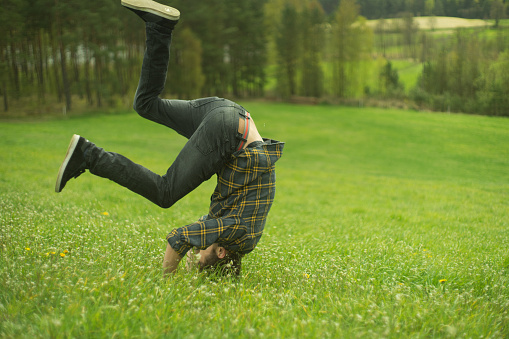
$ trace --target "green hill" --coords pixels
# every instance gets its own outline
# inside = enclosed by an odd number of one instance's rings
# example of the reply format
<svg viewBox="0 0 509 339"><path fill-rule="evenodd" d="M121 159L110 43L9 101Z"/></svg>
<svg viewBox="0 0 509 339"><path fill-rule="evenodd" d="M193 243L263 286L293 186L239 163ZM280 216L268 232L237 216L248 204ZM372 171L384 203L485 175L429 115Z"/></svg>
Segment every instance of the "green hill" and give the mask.
<svg viewBox="0 0 509 339"><path fill-rule="evenodd" d="M69 183L60 195L53 192L55 176L71 135L78 132L108 150L118 152L162 174L186 141L172 131L144 120L133 113L89 116L43 122L21 123L0 122L0 228L0 337L237 337L241 338L436 337L456 336L501 338L509 336L509 264L508 211L509 189L509 120L476 116L419 113L404 111L245 102L263 136L286 141L284 156L277 165L277 194L262 240L255 251L244 259L243 277L236 282L180 271L170 279L162 277L161 265L167 233L175 227L190 223L208 211L208 200L215 183L210 180L169 210L163 210L109 181L85 174Z"/></svg>

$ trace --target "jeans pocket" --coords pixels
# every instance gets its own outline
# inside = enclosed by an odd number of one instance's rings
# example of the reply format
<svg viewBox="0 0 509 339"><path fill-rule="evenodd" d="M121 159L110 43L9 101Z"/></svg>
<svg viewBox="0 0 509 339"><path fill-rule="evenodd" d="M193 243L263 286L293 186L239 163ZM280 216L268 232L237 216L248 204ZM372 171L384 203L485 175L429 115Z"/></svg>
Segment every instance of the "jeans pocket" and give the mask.
<svg viewBox="0 0 509 339"><path fill-rule="evenodd" d="M190 102L193 107L197 108L207 104L211 103L215 101L224 101L225 99L217 97L206 97L208 98L203 98L192 100Z"/></svg>
<svg viewBox="0 0 509 339"><path fill-rule="evenodd" d="M207 119L201 124L193 135L193 139L195 147L205 156L219 149L224 141L224 114L214 114Z"/></svg>

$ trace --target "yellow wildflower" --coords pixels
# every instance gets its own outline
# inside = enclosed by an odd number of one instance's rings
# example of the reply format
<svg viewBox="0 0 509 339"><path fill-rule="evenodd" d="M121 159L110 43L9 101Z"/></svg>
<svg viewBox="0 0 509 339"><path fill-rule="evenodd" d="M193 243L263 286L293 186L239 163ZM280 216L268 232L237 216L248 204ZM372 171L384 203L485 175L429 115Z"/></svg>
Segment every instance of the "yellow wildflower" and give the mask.
<svg viewBox="0 0 509 339"><path fill-rule="evenodd" d="M26 249L25 247L25 250L30 251L31 249L27 247Z"/></svg>
<svg viewBox="0 0 509 339"><path fill-rule="evenodd" d="M57 253L53 251L54 252L49 252L54 255L55 254Z"/></svg>
<svg viewBox="0 0 509 339"><path fill-rule="evenodd" d="M310 275L306 273L304 273L304 278L305 276L308 280L310 276Z"/></svg>
<svg viewBox="0 0 509 339"><path fill-rule="evenodd" d="M109 216L109 213L105 211L105 212L100 213L105 216Z"/></svg>
<svg viewBox="0 0 509 339"><path fill-rule="evenodd" d="M61 258L62 257L65 257L65 254L64 253L60 253Z"/></svg>
<svg viewBox="0 0 509 339"><path fill-rule="evenodd" d="M446 282L448 280L446 279L440 279L439 282L442 283Z"/></svg>
<svg viewBox="0 0 509 339"><path fill-rule="evenodd" d="M69 253L68 250L64 250L63 252L64 254L68 254Z"/></svg>

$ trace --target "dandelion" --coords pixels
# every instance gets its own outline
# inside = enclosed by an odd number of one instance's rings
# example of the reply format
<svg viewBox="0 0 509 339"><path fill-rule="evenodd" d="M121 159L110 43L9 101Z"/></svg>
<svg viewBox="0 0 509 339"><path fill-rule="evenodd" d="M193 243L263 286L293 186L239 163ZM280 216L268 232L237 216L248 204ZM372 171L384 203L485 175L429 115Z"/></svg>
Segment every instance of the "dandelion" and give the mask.
<svg viewBox="0 0 509 339"><path fill-rule="evenodd" d="M105 211L105 212L100 213L105 216L109 216L109 213Z"/></svg>
<svg viewBox="0 0 509 339"><path fill-rule="evenodd" d="M442 283L446 282L448 280L446 279L440 279L439 282Z"/></svg>
<svg viewBox="0 0 509 339"><path fill-rule="evenodd" d="M62 257L65 257L65 253L60 253L61 258Z"/></svg>
<svg viewBox="0 0 509 339"><path fill-rule="evenodd" d="M26 251L30 251L31 249L28 247L25 248Z"/></svg>
<svg viewBox="0 0 509 339"><path fill-rule="evenodd" d="M64 254L68 254L69 253L68 250L64 250L63 252Z"/></svg>
<svg viewBox="0 0 509 339"><path fill-rule="evenodd" d="M308 280L310 276L310 275L306 273L304 273L304 278L305 276Z"/></svg>
<svg viewBox="0 0 509 339"><path fill-rule="evenodd" d="M54 252L51 252L49 253L53 255L57 253L53 251Z"/></svg>

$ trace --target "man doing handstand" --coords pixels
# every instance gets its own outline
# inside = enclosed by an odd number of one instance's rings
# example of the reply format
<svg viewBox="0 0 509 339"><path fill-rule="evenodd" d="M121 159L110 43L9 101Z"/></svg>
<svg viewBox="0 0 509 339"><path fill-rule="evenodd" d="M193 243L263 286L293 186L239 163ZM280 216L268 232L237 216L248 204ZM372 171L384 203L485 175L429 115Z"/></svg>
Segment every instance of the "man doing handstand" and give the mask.
<svg viewBox="0 0 509 339"><path fill-rule="evenodd" d="M209 267L216 268L236 275L240 274L241 258L254 249L262 235L267 215L273 202L275 193L275 162L281 157L284 143L261 137L251 116L243 107L231 101L216 97L189 100L171 100L159 98L166 81L172 32L180 17L179 10L148 0L122 0L122 5L134 12L146 22L146 46L140 78L133 107L140 116L166 126L187 138L187 142L165 174L161 176L119 154L106 151L79 135L73 136L58 174L55 191L60 193L70 178L76 178L87 170L92 174L109 179L144 197L162 208L168 208L215 174L217 175L217 185L211 197L209 213L194 223L175 229L168 234L163 266L166 273L174 272L184 255L199 252L199 265L201 269Z"/></svg>

